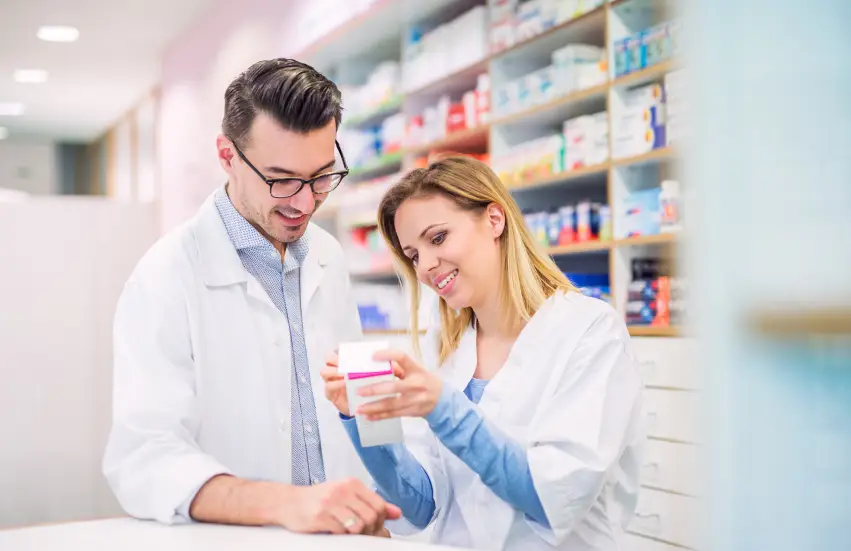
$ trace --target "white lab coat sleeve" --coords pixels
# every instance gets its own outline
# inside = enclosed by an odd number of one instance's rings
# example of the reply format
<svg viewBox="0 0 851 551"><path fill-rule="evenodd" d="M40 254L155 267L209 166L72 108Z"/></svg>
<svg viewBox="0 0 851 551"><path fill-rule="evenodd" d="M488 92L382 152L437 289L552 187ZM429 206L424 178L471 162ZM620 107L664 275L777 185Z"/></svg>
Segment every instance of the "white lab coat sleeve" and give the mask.
<svg viewBox="0 0 851 551"><path fill-rule="evenodd" d="M528 459L535 486L549 522L549 529L531 520L525 520L539 536L552 545L560 544L588 512L615 469L624 449L634 436L639 422L642 386L637 367L627 349L626 333L621 322L611 315L596 320L572 350L564 350L565 365L559 366L555 392L544 400L533 421Z"/></svg>
<svg viewBox="0 0 851 551"><path fill-rule="evenodd" d="M424 418L403 418L405 445L422 466L428 476L432 486L433 498L435 505L435 510L429 526L444 512L450 503L451 493L448 478L440 451L440 443ZM433 370L437 368L438 333L436 329L431 329L421 340L421 348L423 364L426 369ZM403 517L401 519L387 522L387 526L392 534L403 536L416 535L424 530L412 524Z"/></svg>
<svg viewBox="0 0 851 551"><path fill-rule="evenodd" d="M201 450L195 440L200 423L195 393L195 377L185 296L174 282L164 282L155 289L150 284L131 281L126 285L118 304L114 324L113 424L103 461L104 474L123 509L132 517L155 520L169 524L190 521L181 513L206 481L218 474L232 474L226 467Z"/></svg>

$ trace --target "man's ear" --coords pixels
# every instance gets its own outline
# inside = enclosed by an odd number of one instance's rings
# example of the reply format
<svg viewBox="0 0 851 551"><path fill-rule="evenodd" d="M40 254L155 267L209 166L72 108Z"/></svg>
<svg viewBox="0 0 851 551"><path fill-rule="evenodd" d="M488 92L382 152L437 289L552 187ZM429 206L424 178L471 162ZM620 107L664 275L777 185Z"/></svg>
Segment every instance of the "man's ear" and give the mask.
<svg viewBox="0 0 851 551"><path fill-rule="evenodd" d="M217 153L218 158L221 165L224 170L229 173L233 170L233 164L236 153L233 145L230 139L228 139L224 134L219 134L216 139Z"/></svg>
<svg viewBox="0 0 851 551"><path fill-rule="evenodd" d="M493 233L494 238L499 238L505 230L505 225L506 221L505 212L502 206L496 203L490 203L486 210L486 214Z"/></svg>

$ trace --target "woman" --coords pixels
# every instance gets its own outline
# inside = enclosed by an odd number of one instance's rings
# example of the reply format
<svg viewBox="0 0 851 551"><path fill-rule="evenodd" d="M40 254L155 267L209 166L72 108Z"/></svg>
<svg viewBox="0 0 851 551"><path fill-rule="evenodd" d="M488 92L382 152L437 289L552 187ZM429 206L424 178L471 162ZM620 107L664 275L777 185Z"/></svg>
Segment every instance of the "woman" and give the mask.
<svg viewBox="0 0 851 551"><path fill-rule="evenodd" d="M532 550L537 549L618 550L620 535L635 506L638 487L641 385L624 323L607 303L583 296L536 245L507 189L484 163L468 158L448 158L412 172L386 193L379 207L379 227L412 289L412 327L417 335L418 280L439 294L440 328L427 333L421 348L422 364L396 350L379 352L375 359L390 361L399 380L361 388L362 396L387 396L350 413L344 383L333 354L323 372L327 397L337 406L356 449L384 498L402 508L404 520L389 524L392 533L409 533L434 523L433 543L480 549ZM354 412L373 420L395 417L422 418L417 434L406 434L406 445L360 447Z"/></svg>

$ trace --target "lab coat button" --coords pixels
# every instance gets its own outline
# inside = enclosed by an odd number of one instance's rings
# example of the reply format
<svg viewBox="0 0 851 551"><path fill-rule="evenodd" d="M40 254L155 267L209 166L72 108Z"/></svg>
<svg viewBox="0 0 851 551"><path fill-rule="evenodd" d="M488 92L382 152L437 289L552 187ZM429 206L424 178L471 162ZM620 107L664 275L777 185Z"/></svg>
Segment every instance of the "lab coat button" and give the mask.
<svg viewBox="0 0 851 551"><path fill-rule="evenodd" d="M286 419L282 419L280 423L280 430L283 432L287 432L289 429L289 421Z"/></svg>

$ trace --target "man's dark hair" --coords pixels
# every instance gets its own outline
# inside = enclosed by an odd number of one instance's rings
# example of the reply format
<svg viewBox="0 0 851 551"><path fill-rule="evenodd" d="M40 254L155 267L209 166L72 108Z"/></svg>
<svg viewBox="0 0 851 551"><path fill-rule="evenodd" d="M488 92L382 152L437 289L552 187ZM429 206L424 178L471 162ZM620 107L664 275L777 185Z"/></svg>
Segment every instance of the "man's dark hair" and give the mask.
<svg viewBox="0 0 851 551"><path fill-rule="evenodd" d="M255 63L233 81L225 91L225 105L222 126L223 133L237 142L237 146L241 147L245 145L254 119L259 112L269 115L287 130L304 133L324 127L333 119L339 128L342 115L341 93L335 84L326 77L308 65L292 59L280 58Z"/></svg>

